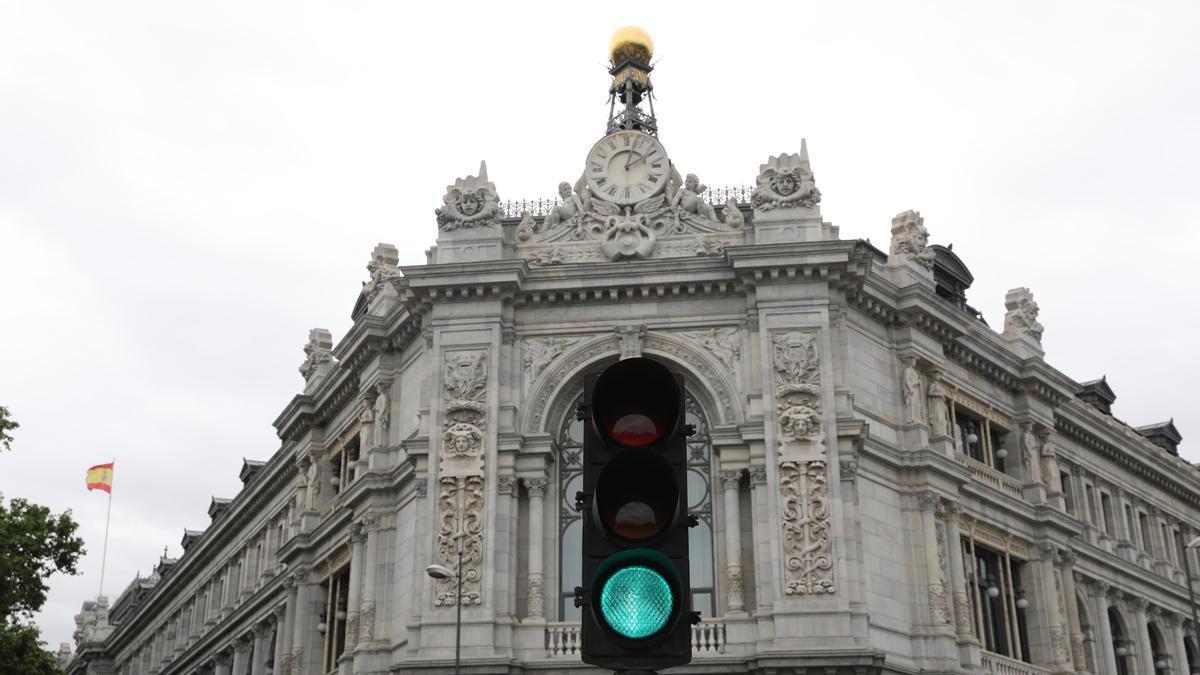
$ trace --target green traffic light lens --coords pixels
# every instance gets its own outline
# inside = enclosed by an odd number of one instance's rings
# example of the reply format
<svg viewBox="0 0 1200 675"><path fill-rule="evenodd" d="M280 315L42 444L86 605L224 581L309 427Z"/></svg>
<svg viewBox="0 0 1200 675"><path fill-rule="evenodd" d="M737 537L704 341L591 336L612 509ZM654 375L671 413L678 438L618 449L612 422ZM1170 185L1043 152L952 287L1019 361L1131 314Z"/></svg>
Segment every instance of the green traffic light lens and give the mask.
<svg viewBox="0 0 1200 675"><path fill-rule="evenodd" d="M635 565L617 570L606 580L600 594L600 606L602 618L617 633L630 639L641 639L653 636L664 628L671 616L674 605L674 592L664 576L652 568L640 565Z"/></svg>

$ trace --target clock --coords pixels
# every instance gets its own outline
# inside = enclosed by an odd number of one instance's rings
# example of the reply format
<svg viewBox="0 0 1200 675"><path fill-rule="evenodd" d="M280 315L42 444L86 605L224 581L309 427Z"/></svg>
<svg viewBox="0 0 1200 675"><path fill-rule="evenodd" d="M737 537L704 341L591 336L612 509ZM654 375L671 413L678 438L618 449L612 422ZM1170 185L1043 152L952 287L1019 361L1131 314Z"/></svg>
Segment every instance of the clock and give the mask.
<svg viewBox="0 0 1200 675"><path fill-rule="evenodd" d="M595 144L588 155L586 173L590 192L604 200L623 205L634 204L661 192L665 186L670 173L670 164L663 146L654 137L640 131L622 130L608 135Z"/></svg>

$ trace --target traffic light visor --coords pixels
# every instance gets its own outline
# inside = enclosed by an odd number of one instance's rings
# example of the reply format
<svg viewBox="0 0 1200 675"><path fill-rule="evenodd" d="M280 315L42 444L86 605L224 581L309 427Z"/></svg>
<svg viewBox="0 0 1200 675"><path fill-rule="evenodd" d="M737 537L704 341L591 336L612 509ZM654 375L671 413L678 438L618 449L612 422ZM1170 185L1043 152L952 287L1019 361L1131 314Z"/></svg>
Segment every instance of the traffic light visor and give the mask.
<svg viewBox="0 0 1200 675"><path fill-rule="evenodd" d="M591 404L597 431L608 440L624 447L641 447L655 444L674 432L678 426L681 413L680 404L681 398L679 385L673 374L663 365L645 358L635 358L621 361L606 369L596 383Z"/></svg>

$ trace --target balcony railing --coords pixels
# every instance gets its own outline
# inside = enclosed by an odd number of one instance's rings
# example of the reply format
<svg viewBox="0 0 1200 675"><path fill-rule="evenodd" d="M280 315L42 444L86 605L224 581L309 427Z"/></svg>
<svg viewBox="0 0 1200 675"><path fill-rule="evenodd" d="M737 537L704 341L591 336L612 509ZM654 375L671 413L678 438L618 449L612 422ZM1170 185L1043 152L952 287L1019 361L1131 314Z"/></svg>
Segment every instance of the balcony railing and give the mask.
<svg viewBox="0 0 1200 675"><path fill-rule="evenodd" d="M983 672L993 675L1049 675L1050 670L1001 655L984 651L981 655Z"/></svg>
<svg viewBox="0 0 1200 675"><path fill-rule="evenodd" d="M551 657L561 657L580 658L580 624L576 622L551 622L546 625L545 639L547 655ZM719 654L724 651L726 638L725 624L718 620L705 620L691 628L693 654Z"/></svg>
<svg viewBox="0 0 1200 675"><path fill-rule="evenodd" d="M955 452L956 460L968 467L974 480L989 485L998 490L1009 494L1018 499L1022 499L1023 495L1020 482L1008 475L970 457L960 452Z"/></svg>

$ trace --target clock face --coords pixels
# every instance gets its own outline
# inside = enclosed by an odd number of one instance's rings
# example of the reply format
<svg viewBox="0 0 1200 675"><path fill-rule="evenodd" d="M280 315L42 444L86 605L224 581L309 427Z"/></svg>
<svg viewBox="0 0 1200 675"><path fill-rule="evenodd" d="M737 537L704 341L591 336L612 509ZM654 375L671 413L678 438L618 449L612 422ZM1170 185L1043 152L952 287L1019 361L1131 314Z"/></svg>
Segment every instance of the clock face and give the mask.
<svg viewBox="0 0 1200 675"><path fill-rule="evenodd" d="M587 165L588 186L593 194L607 201L622 204L633 204L659 193L665 186L671 168L664 147L653 137L640 131L622 130L609 135L599 141L588 154Z"/></svg>

